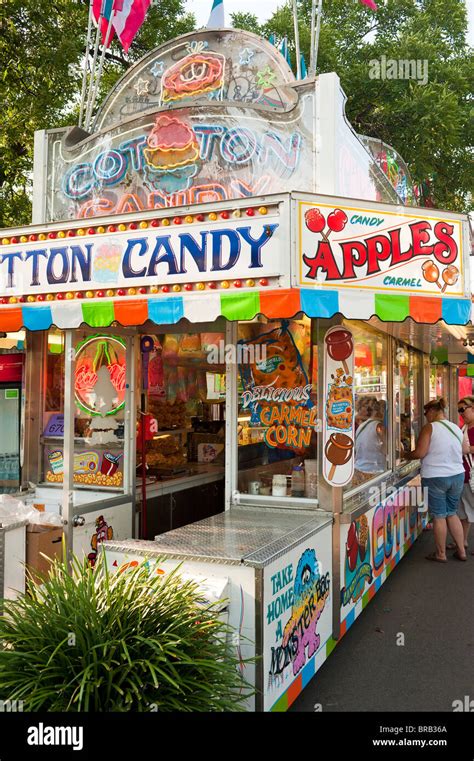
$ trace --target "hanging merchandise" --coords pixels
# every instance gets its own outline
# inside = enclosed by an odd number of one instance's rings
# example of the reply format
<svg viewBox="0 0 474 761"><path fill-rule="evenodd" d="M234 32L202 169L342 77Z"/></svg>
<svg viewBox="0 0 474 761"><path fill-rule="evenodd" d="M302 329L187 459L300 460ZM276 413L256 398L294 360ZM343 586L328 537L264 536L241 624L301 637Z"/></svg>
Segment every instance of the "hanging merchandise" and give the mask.
<svg viewBox="0 0 474 761"><path fill-rule="evenodd" d="M149 395L158 398L164 398L166 395L164 380L164 373L162 353L162 347L159 341L155 337L153 350L150 354L148 369L148 387Z"/></svg>

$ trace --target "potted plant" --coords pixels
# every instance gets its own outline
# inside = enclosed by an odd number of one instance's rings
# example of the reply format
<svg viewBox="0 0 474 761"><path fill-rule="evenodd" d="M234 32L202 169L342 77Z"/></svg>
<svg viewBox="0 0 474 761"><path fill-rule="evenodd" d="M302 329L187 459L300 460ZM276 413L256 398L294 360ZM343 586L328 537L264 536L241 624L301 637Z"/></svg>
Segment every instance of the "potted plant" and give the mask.
<svg viewBox="0 0 474 761"><path fill-rule="evenodd" d="M227 711L244 710L244 700L252 691L239 672L239 663L228 645L229 627L218 619L215 606L204 602L195 583L181 580L178 569L162 576L150 573L148 562L123 573L112 573L107 570L104 552L99 554L95 567L91 568L86 560L73 559L71 574L64 562L56 561L42 580L42 586L29 583L29 594L15 601L4 601L0 618L0 698L22 701L24 711Z"/></svg>

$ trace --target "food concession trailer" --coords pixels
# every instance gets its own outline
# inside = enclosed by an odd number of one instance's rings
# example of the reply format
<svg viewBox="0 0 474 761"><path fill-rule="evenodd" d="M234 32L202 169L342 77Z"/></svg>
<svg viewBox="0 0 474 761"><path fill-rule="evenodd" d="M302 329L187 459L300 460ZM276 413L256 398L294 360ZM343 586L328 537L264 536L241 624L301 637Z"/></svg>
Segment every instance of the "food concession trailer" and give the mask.
<svg viewBox="0 0 474 761"><path fill-rule="evenodd" d="M153 573L177 566L207 586L210 598L225 594L242 671L258 688L249 708L285 711L308 682L422 530L426 518L417 463L403 461L421 428L423 403L442 392L456 410L456 368L449 364L430 366L431 350L444 349L447 360L459 357L464 327L470 320L468 225L462 215L405 205L413 200L406 174L388 179L375 155L352 130L344 117L344 97L335 74L297 83L285 61L269 43L237 30L206 30L179 38L152 52L130 69L101 107L91 136L76 129L36 135L34 225L2 232L0 255L0 332L26 331L26 402L22 475L23 497L62 514L69 550L87 554L92 564L102 546L113 571L146 561Z"/></svg>

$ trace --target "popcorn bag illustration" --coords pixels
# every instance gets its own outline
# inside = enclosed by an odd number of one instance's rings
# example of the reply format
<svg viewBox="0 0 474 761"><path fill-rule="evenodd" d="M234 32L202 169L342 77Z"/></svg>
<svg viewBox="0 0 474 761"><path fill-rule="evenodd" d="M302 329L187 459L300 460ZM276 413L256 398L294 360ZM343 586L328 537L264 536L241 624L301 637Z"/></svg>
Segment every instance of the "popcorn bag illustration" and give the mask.
<svg viewBox="0 0 474 761"><path fill-rule="evenodd" d="M288 321L282 320L281 326L261 335L257 338L238 342L242 349L242 357L249 362L243 361L239 366L244 391L250 397L253 391L258 394L259 389L276 389L284 390L278 402L294 406L304 405L311 408L313 404L309 397L309 380L302 363L302 359L289 328ZM262 399L248 403L252 416L251 422L257 422L261 411L275 403Z"/></svg>

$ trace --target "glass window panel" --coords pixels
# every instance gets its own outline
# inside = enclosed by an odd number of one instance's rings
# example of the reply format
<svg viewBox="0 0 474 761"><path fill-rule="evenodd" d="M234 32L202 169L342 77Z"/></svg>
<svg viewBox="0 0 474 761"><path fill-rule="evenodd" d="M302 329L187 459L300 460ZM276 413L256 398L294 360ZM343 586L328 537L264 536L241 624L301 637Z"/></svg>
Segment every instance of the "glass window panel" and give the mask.
<svg viewBox="0 0 474 761"><path fill-rule="evenodd" d="M354 338L355 448L354 474L351 482L345 487L346 491L356 487L376 477L388 469L388 445L389 413L387 391L388 341L385 335L359 323L347 322L347 326L352 330Z"/></svg>
<svg viewBox="0 0 474 761"><path fill-rule="evenodd" d="M243 493L279 496L306 497L314 500L317 496L317 347L312 337L311 322L307 317L299 319L268 321L261 319L239 324L238 361L239 378L238 449L239 491Z"/></svg>

